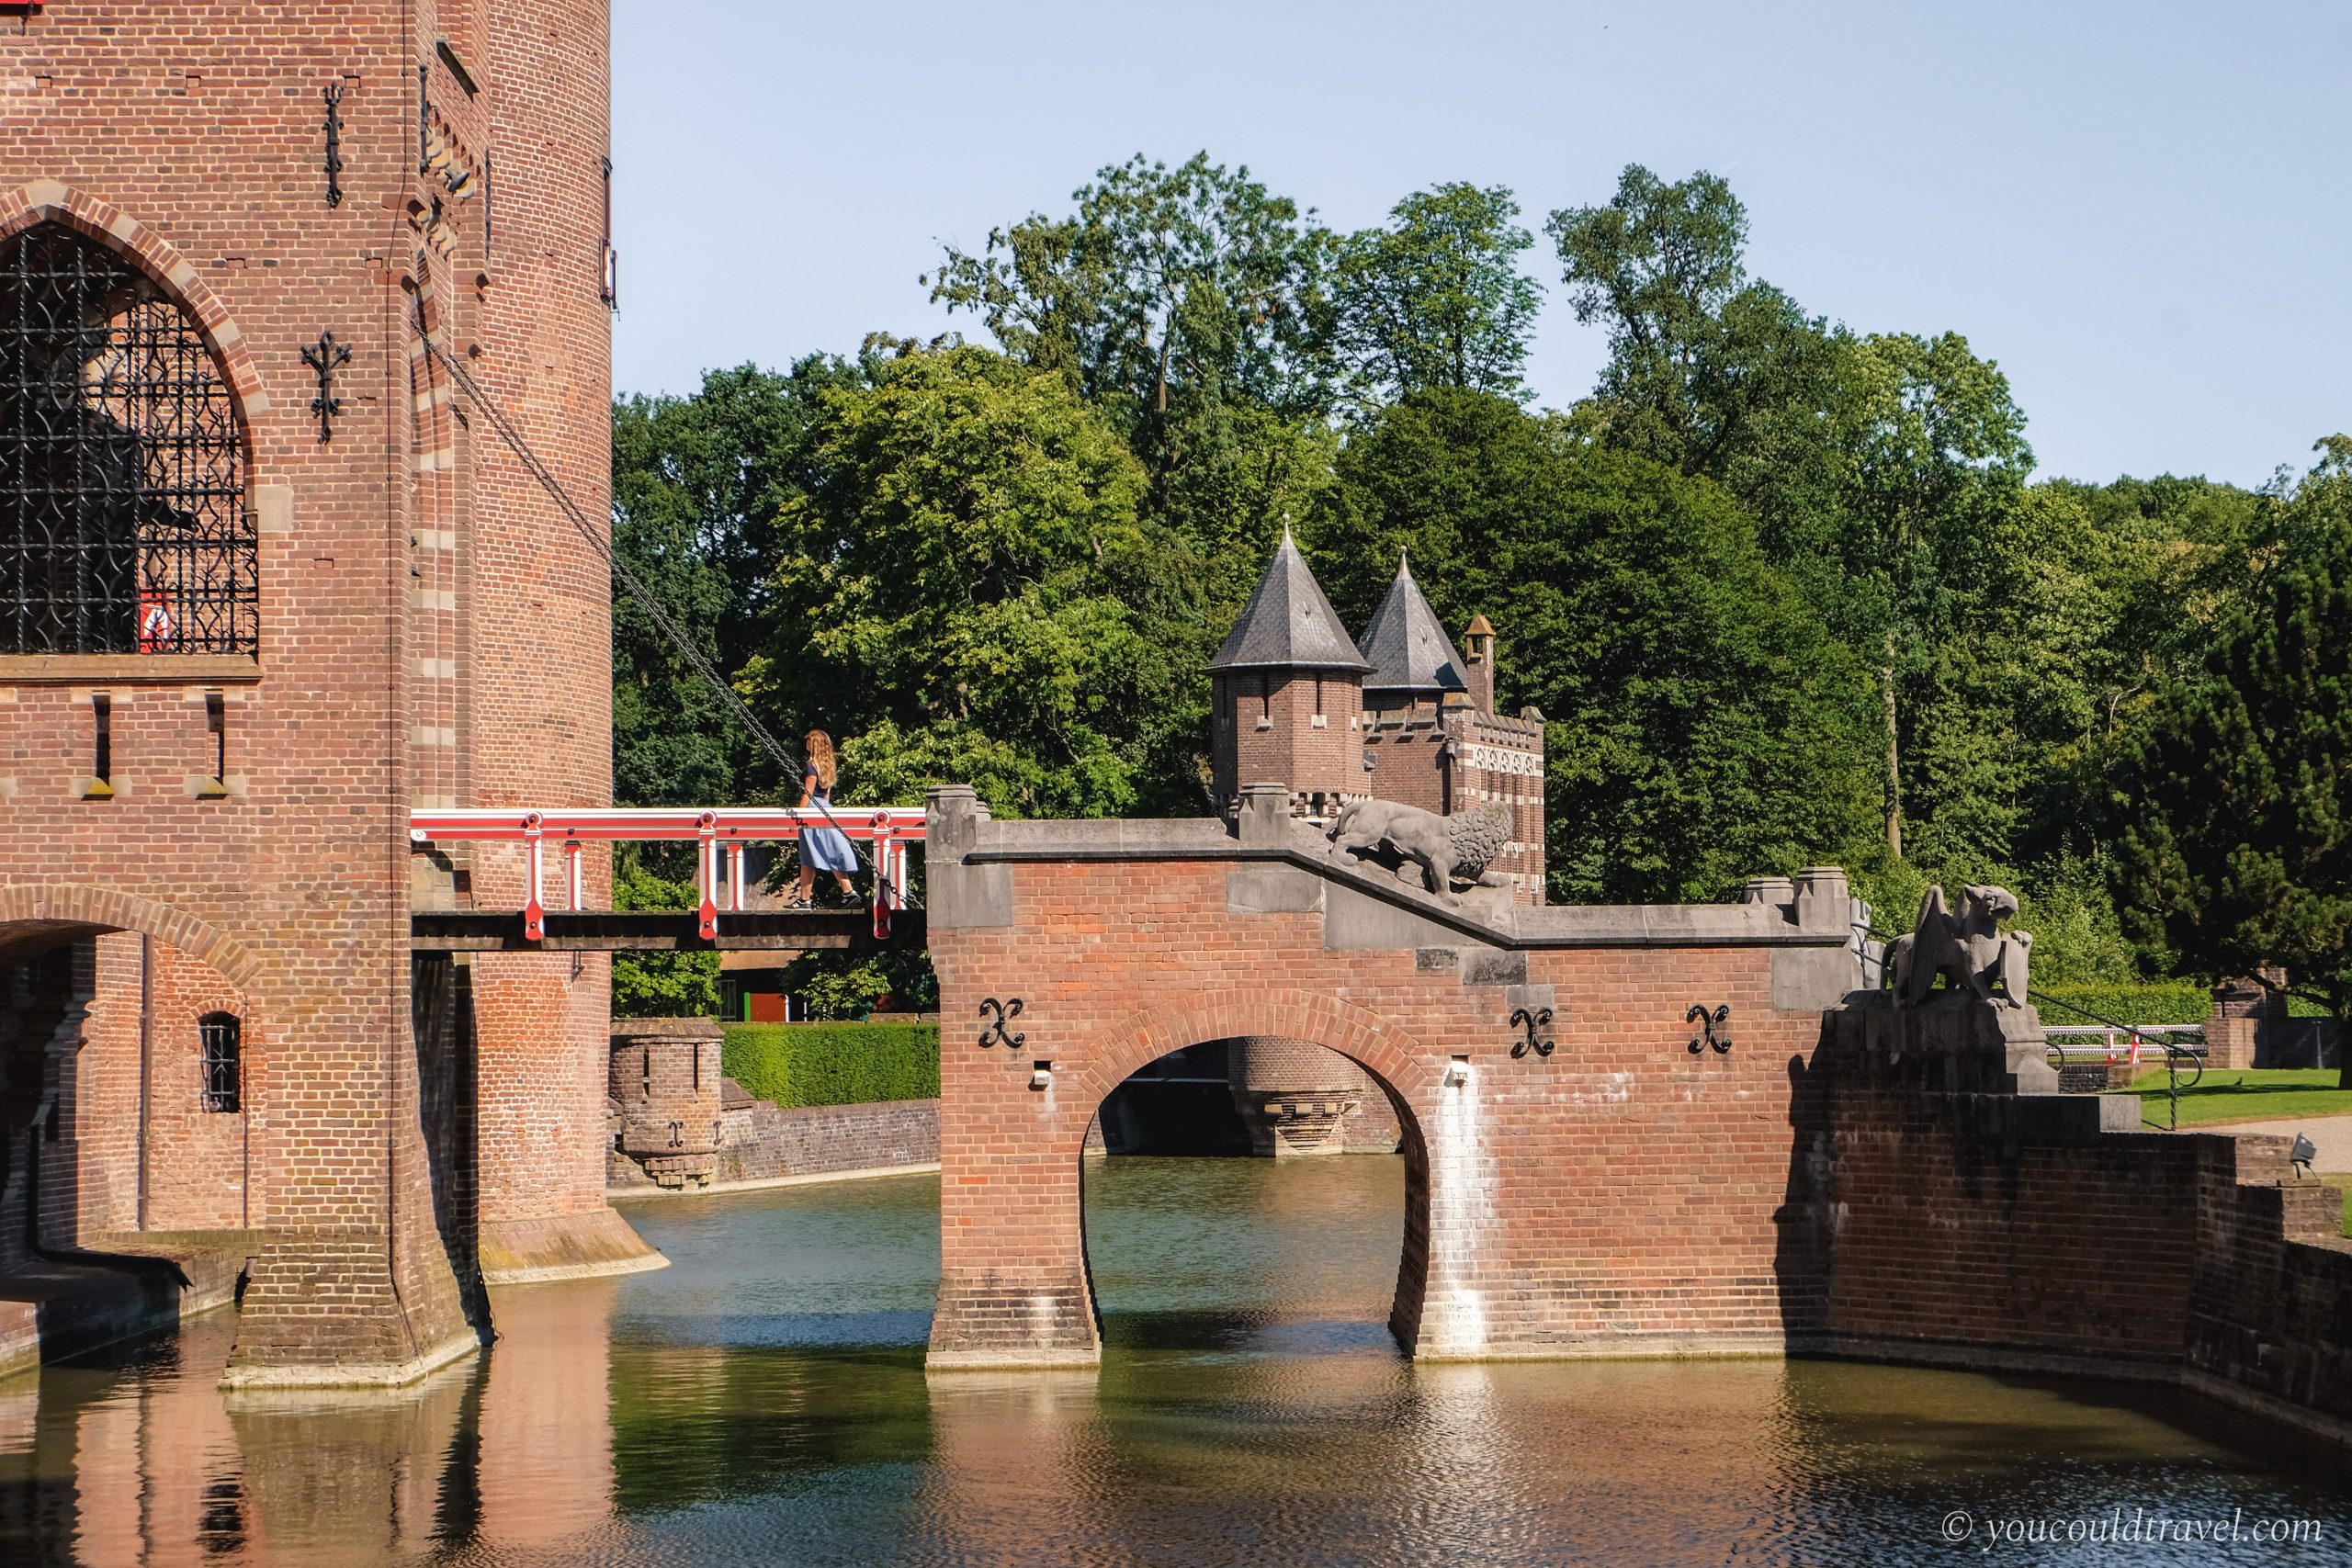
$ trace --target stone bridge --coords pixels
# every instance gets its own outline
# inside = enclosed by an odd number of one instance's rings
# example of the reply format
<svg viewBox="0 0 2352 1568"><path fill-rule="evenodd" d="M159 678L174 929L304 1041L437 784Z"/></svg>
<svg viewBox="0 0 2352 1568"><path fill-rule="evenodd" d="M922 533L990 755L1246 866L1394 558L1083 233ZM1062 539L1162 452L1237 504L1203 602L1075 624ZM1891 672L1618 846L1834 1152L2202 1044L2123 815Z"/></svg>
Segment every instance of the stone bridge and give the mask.
<svg viewBox="0 0 2352 1568"><path fill-rule="evenodd" d="M1419 1358L1780 1350L1789 1310L1777 1221L1790 1183L1791 1074L1820 1040L1822 1010L1859 985L1851 900L1842 871L1818 870L1776 886L1786 897L1718 907L1453 907L1329 850L1316 829L1293 817L1286 785L1248 788L1237 829L1217 821L993 822L967 790L935 795L927 849L930 935L943 1015L943 1277L930 1353L933 1367L1092 1364L1100 1346L1082 1236L1082 1145L1099 1104L1128 1075L1162 1054L1204 1041L1278 1035L1325 1046L1360 1063L1392 1100L1408 1164L1406 1237L1391 1326ZM1019 1011L999 1030L974 1021L1019 998ZM1690 1012L1724 1017L1713 1044Z"/></svg>
<svg viewBox="0 0 2352 1568"><path fill-rule="evenodd" d="M1800 1353L2030 1371L2065 1370L2185 1385L2340 1444L2352 1442L2352 1246L2336 1234L2341 1195L2289 1169L2284 1140L2143 1132L2135 1098L2057 1095L2035 1011L1942 991L1918 1009L1860 989L1853 901L1840 870L1753 880L1739 905L1550 908L1445 903L1375 867L1334 858L1281 784L1245 788L1238 821L993 822L967 789L935 793L928 829L929 933L942 998L942 1276L928 1361L933 1371L1095 1365L1102 1347L1082 1225L1088 1124L1122 1079L1163 1054L1206 1041L1275 1036L1327 1047L1357 1062L1390 1100L1407 1164L1405 1230L1390 1326L1406 1353L1427 1359Z"/></svg>

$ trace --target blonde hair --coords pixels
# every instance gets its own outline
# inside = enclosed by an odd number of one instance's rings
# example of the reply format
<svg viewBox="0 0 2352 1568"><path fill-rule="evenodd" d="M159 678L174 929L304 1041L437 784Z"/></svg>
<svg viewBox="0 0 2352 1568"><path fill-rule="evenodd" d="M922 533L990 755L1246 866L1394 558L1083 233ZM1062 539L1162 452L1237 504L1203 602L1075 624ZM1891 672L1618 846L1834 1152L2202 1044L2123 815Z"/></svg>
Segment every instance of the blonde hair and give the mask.
<svg viewBox="0 0 2352 1568"><path fill-rule="evenodd" d="M816 772L820 787L828 793L834 787L837 771L834 746L830 736L821 729L812 729L804 737L808 765Z"/></svg>

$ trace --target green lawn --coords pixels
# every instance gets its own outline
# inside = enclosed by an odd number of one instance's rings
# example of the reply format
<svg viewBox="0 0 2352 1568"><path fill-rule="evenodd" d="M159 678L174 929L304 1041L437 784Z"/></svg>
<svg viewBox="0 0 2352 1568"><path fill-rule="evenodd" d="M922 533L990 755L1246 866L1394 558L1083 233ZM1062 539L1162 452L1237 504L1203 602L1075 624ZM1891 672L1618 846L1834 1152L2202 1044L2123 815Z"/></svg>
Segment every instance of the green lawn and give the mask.
<svg viewBox="0 0 2352 1568"><path fill-rule="evenodd" d="M2195 1088L2181 1090L2178 1122L2184 1127L2222 1122L2352 1113L2352 1092L2336 1088L2340 1077L2335 1068L2279 1070L2208 1070ZM2143 1118L2155 1126L2165 1125L2165 1071L2160 1067L2144 1073L2123 1091L2144 1095Z"/></svg>
<svg viewBox="0 0 2352 1568"><path fill-rule="evenodd" d="M2338 1188L2346 1193L2346 1210L2342 1226L2342 1234L2347 1238L2352 1238L2352 1173L2331 1173L2323 1175L2319 1178L2322 1181Z"/></svg>

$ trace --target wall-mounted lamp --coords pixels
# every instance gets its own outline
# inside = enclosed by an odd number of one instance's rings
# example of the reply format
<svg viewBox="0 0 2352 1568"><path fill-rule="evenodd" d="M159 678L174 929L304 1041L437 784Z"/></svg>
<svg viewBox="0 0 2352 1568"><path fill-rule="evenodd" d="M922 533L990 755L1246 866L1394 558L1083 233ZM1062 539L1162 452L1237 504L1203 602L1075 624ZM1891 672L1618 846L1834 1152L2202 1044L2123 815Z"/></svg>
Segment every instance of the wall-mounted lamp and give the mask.
<svg viewBox="0 0 2352 1568"><path fill-rule="evenodd" d="M1470 1077L1469 1057L1465 1055L1457 1055L1451 1057L1443 1080L1446 1087L1460 1088L1466 1085Z"/></svg>
<svg viewBox="0 0 2352 1568"><path fill-rule="evenodd" d="M1052 1063L1048 1060L1038 1060L1034 1062L1029 1086L1034 1090L1043 1091L1050 1088L1052 1081Z"/></svg>

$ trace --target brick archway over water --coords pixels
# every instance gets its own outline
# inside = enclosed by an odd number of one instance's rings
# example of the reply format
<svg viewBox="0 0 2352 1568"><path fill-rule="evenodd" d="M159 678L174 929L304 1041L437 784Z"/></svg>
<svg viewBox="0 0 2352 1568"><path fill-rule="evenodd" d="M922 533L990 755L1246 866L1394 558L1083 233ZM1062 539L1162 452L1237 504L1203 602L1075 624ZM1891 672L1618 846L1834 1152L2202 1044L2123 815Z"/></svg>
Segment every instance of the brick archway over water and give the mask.
<svg viewBox="0 0 2352 1568"><path fill-rule="evenodd" d="M1289 987L1272 990L1171 996L1108 1032L1085 1066L1067 1077L1057 1071L1054 1093L1085 1114L1076 1119L1080 1143L1057 1148L1057 1156L1080 1169L1079 1237L1083 1259L1084 1232L1082 1162L1086 1126L1110 1094L1136 1071L1163 1055L1193 1044L1244 1036L1282 1036L1331 1050L1364 1069L1385 1095L1398 1121L1406 1173L1404 1232L1388 1325L1401 1345L1410 1349L1417 1341L1427 1293L1430 1190L1427 1141L1416 1107L1430 1099L1432 1067L1427 1048L1380 1015L1340 998ZM1081 1270L1089 1323L1100 1328L1090 1263Z"/></svg>
<svg viewBox="0 0 2352 1568"><path fill-rule="evenodd" d="M1335 1051L1371 1071L1399 1102L1399 1117L1408 1138L1420 1135L1413 1110L1432 1070L1426 1048L1411 1035L1373 1011L1337 997L1291 987L1267 991L1231 990L1222 994L1172 994L1109 1032L1064 1091L1096 1107L1130 1075L1160 1056L1190 1045L1248 1035L1273 1035L1299 1039Z"/></svg>
<svg viewBox="0 0 2352 1568"><path fill-rule="evenodd" d="M1101 1344L1085 1260L1080 1149L1096 1107L1128 1075L1162 1054L1204 1040L1284 1035L1337 1051L1370 1069L1391 1095L1408 1148L1408 1234L1392 1327L1417 1358L1779 1352L1803 1302L1783 1275L1781 1221L1792 1159L1792 1063L1818 1045L1822 1009L1852 986L1851 907L1841 873L1817 873L1779 902L1650 908L1516 909L1442 903L1342 860L1285 809L1239 821L991 822L966 792L940 792L926 842L929 942L942 997L942 1278L929 1360L934 1369L1095 1365ZM1730 1007L1735 1051L1689 1050L1691 1007ZM1526 1016L1548 1009L1544 1050L1510 1055Z"/></svg>

